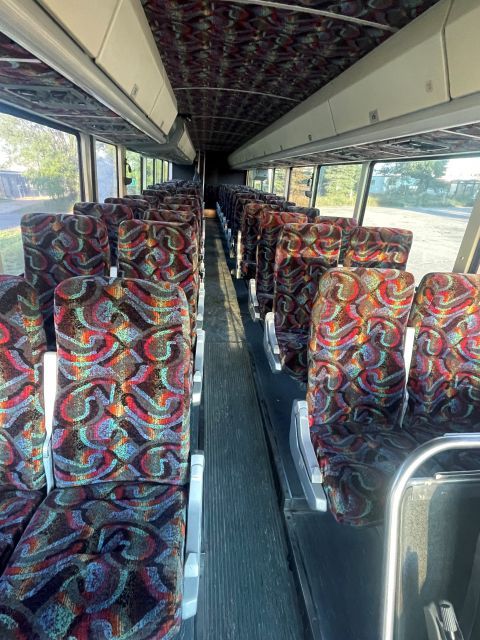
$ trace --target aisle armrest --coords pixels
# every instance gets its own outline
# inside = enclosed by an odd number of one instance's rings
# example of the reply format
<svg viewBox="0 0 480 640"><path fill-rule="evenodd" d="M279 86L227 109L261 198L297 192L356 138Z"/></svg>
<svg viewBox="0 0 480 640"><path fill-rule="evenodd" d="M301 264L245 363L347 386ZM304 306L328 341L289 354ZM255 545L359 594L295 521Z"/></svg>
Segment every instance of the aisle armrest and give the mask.
<svg viewBox="0 0 480 640"><path fill-rule="evenodd" d="M186 525L187 529L185 548L185 557L183 591L182 608L182 616L184 620L195 616L197 611L200 575L202 532L203 486L205 459L203 452L197 452L191 455L189 494Z"/></svg>
<svg viewBox="0 0 480 640"><path fill-rule="evenodd" d="M47 484L47 492L50 492L54 485L53 465L52 444L52 438L54 411L55 401L57 389L57 353L54 351L46 351L43 357L44 377L43 382L45 421L46 436L43 448L43 458L45 469Z"/></svg>
<svg viewBox="0 0 480 640"><path fill-rule="evenodd" d="M272 373L279 373L282 369L282 365L280 355L280 350L276 334L275 327L274 312L268 312L265 317L263 345Z"/></svg>
<svg viewBox="0 0 480 640"><path fill-rule="evenodd" d="M235 253L236 263L235 277L238 279L242 278L241 268L242 250L242 235L241 231L238 231L237 236L236 249Z"/></svg>
<svg viewBox="0 0 480 640"><path fill-rule="evenodd" d="M198 329L197 333L194 366L192 401L193 405L200 405L201 401L203 382L204 359L205 341L205 331L202 329Z"/></svg>
<svg viewBox="0 0 480 640"><path fill-rule="evenodd" d="M118 276L118 270L117 266L111 266L110 269L110 278L117 278Z"/></svg>
<svg viewBox="0 0 480 640"><path fill-rule="evenodd" d="M322 484L322 475L319 467L317 458L310 437L310 432L307 402L302 400L295 400L292 407L291 423L290 428L290 448L293 460L308 504L312 510L323 511L327 511L327 502L325 493Z"/></svg>
<svg viewBox="0 0 480 640"><path fill-rule="evenodd" d="M256 282L254 278L249 280L249 299L248 306L252 320L255 322L260 319L259 305L256 293Z"/></svg>
<svg viewBox="0 0 480 640"><path fill-rule="evenodd" d="M199 285L198 303L197 308L197 329L202 329L203 327L204 316L205 300L205 286L202 280Z"/></svg>

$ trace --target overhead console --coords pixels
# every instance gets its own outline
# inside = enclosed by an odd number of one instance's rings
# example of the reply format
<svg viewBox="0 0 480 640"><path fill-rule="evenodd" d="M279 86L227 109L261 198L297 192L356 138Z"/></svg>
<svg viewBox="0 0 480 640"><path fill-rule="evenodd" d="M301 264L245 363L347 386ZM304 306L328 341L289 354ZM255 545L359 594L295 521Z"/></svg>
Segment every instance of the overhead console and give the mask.
<svg viewBox="0 0 480 640"><path fill-rule="evenodd" d="M358 146L467 125L480 121L480 72L472 63L480 54L478 31L480 27L480 7L477 0L442 0L383 43L335 79L230 155L230 162L235 169L277 163L283 159L294 164L297 157L307 162L310 155L337 155L340 150ZM460 145L456 145L456 152L464 152ZM361 160L361 148L355 157ZM394 155L400 156L401 146ZM363 159L372 159L370 154Z"/></svg>

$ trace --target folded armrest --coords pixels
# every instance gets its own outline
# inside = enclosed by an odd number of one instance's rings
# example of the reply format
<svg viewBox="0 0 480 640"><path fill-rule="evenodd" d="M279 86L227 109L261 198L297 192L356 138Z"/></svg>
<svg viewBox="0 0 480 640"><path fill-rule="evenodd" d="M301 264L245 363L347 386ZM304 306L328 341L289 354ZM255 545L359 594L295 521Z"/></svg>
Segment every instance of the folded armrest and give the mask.
<svg viewBox="0 0 480 640"><path fill-rule="evenodd" d="M203 325L204 318L205 298L205 286L202 280L199 286L198 304L197 309L197 329L202 329Z"/></svg>
<svg viewBox="0 0 480 640"><path fill-rule="evenodd" d="M278 373L282 370L282 366L280 356L280 350L276 336L274 314L273 312L268 312L265 317L264 332L264 348L272 373Z"/></svg>
<svg viewBox="0 0 480 640"><path fill-rule="evenodd" d="M117 266L111 266L110 269L110 277L112 278L116 278L118 275L118 270Z"/></svg>
<svg viewBox="0 0 480 640"><path fill-rule="evenodd" d="M202 329L198 329L197 332L196 346L194 366L192 401L193 405L199 405L201 402L203 379L204 360L205 338L205 331Z"/></svg>
<svg viewBox="0 0 480 640"><path fill-rule="evenodd" d="M55 401L57 389L57 353L54 351L46 351L43 356L44 372L44 382L43 380L44 396L45 422L46 436L43 448L43 457L47 482L47 493L54 487L53 462L51 442L53 426L54 410Z"/></svg>
<svg viewBox="0 0 480 640"><path fill-rule="evenodd" d="M249 302L248 304L251 317L254 322L260 319L259 305L256 293L256 282L253 278L249 280Z"/></svg>
<svg viewBox="0 0 480 640"><path fill-rule="evenodd" d="M205 460L203 452L197 452L191 455L190 479L189 496L187 512L187 534L185 548L185 558L183 592L182 609L182 618L187 619L193 617L197 611L200 574L200 567L202 532L203 486L203 480Z"/></svg>

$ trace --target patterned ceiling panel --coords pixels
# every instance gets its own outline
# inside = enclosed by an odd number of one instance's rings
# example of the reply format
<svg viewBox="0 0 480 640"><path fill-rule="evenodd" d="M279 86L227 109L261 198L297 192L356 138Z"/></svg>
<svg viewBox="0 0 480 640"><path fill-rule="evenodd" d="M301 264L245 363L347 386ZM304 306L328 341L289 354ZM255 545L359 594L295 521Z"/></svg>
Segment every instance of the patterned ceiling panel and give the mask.
<svg viewBox="0 0 480 640"><path fill-rule="evenodd" d="M341 73L404 25L435 4L438 0L339 0L292 0L283 4L296 5L369 21L376 24L361 24L345 20L302 12L223 0L141 0L177 99L180 112L193 115L189 130L195 146L205 150L222 148L226 152L232 151ZM220 126L220 118L230 119L230 125Z"/></svg>
<svg viewBox="0 0 480 640"><path fill-rule="evenodd" d="M448 156L458 154L476 153L480 155L480 123L474 123L469 125L447 129L439 130L407 137L377 142L367 145L363 145L291 158L286 161L267 162L257 165L261 167L286 166L306 166L314 164L327 164L361 162L372 160L383 161L405 158L416 158L436 156Z"/></svg>
<svg viewBox="0 0 480 640"><path fill-rule="evenodd" d="M0 32L0 101L45 117L80 131L95 135L117 144L125 144L134 149L139 148L146 144L152 144L152 140L95 99L77 87Z"/></svg>

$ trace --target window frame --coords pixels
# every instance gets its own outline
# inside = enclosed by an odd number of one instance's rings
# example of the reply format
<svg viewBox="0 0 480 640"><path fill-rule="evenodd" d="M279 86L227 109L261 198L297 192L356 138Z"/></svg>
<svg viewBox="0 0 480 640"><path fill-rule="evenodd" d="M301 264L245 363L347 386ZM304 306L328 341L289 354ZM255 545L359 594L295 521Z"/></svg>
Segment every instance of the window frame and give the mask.
<svg viewBox="0 0 480 640"><path fill-rule="evenodd" d="M93 188L94 198L96 202L100 202L99 195L99 191L97 169L97 153L96 144L97 142L111 146L115 149L115 167L116 173L117 191L115 197L119 197L120 193L120 179L118 155L118 145L96 136L90 136L91 157Z"/></svg>

